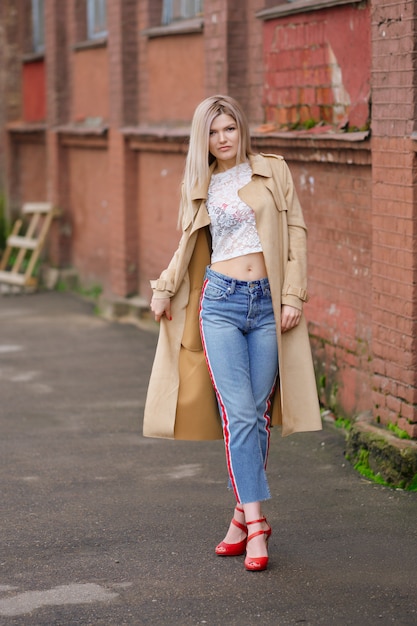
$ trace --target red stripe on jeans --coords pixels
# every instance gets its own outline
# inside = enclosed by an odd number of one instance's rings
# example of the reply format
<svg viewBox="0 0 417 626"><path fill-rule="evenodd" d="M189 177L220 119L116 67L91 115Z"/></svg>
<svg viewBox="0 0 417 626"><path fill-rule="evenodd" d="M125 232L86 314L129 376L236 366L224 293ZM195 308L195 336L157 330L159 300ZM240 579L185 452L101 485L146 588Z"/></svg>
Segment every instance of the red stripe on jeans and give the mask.
<svg viewBox="0 0 417 626"><path fill-rule="evenodd" d="M208 283L208 279L206 279L203 284L200 300L199 313L199 318L200 332L202 343L204 353L211 381L217 398L221 413L222 422L225 446L227 468L231 483L237 502L240 502L240 499L233 471L230 450L230 440L229 421L227 416L227 412L216 384L213 372L210 364L210 360L207 352L201 315L203 304L204 293Z"/></svg>

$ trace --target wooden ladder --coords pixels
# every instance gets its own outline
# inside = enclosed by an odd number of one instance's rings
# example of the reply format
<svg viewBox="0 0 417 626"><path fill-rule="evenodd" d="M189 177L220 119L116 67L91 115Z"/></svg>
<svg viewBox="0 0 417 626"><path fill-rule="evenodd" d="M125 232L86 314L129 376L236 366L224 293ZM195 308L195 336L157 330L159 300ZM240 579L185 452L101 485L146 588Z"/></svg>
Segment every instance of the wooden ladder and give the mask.
<svg viewBox="0 0 417 626"><path fill-rule="evenodd" d="M23 287L36 287L38 281L37 277L32 276L37 262L53 219L57 214L51 203L37 202L24 204L22 210L22 219L18 219L15 223L11 233L6 242L7 245L0 263L0 283ZM29 218L26 235L19 235L25 217Z"/></svg>

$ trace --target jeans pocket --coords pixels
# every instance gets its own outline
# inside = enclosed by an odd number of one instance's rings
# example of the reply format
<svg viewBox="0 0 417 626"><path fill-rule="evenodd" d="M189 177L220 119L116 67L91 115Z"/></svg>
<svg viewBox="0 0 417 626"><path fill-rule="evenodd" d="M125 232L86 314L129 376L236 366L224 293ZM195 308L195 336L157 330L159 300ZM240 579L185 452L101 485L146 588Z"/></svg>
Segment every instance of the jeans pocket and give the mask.
<svg viewBox="0 0 417 626"><path fill-rule="evenodd" d="M204 297L208 300L226 300L230 293L229 287L219 285L215 283L208 282L208 283L204 290Z"/></svg>

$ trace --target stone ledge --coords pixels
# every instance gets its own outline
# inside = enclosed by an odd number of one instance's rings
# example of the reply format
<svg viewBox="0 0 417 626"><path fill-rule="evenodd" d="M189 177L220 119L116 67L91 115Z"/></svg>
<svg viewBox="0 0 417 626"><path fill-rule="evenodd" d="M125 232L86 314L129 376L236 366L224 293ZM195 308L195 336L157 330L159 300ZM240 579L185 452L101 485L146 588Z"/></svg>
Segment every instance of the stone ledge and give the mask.
<svg viewBox="0 0 417 626"><path fill-rule="evenodd" d="M368 453L369 468L375 475L379 475L389 486L407 489L415 481L417 474L417 440L400 439L386 430L371 423L367 416L360 416L353 424L351 429L347 434L345 455L354 466L359 461L364 450Z"/></svg>
<svg viewBox="0 0 417 626"><path fill-rule="evenodd" d="M126 298L104 294L99 297L97 302L98 314L105 319L112 321L117 321L121 323L131 323L143 329L157 333L159 330L159 325L154 322L150 315L150 310L148 301L144 298L140 296L127 297Z"/></svg>
<svg viewBox="0 0 417 626"><path fill-rule="evenodd" d="M59 288L73 292L85 299L95 303L97 314L107 320L133 324L141 328L154 332L159 332L159 325L151 318L149 303L146 299L138 295L130 297L121 297L110 294L102 294L98 296L88 296L88 290L84 293L80 286L78 274L74 268L63 269L53 268L46 264L41 267L40 283L42 287L48 290Z"/></svg>
<svg viewBox="0 0 417 626"><path fill-rule="evenodd" d="M360 3L362 0L300 0L296 3L292 4L284 3L277 3L276 6L259 11L255 14L257 18L264 20L269 20L283 17L294 14L336 7L340 5Z"/></svg>

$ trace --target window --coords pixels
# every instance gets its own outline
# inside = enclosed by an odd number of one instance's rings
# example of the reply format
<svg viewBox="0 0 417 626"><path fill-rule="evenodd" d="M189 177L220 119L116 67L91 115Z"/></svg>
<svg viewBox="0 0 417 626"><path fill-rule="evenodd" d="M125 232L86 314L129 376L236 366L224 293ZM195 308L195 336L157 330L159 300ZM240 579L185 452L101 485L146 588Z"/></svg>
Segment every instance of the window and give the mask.
<svg viewBox="0 0 417 626"><path fill-rule="evenodd" d="M44 0L32 0L32 48L34 52L38 53L43 52L45 47L44 30Z"/></svg>
<svg viewBox="0 0 417 626"><path fill-rule="evenodd" d="M105 37L107 34L107 13L106 0L87 0L87 35L88 39L95 39Z"/></svg>
<svg viewBox="0 0 417 626"><path fill-rule="evenodd" d="M175 21L192 18L203 13L203 0L163 0L162 17L162 24L167 25Z"/></svg>

